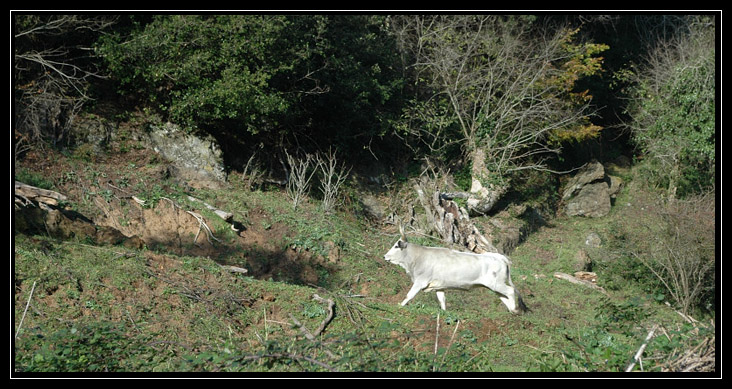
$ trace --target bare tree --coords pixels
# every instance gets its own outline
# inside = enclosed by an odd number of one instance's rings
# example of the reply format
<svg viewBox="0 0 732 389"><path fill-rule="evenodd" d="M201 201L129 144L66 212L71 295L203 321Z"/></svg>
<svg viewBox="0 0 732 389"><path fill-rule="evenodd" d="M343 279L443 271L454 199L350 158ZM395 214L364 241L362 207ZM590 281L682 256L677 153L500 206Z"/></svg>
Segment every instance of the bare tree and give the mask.
<svg viewBox="0 0 732 389"><path fill-rule="evenodd" d="M508 188L504 173L522 169L544 169L546 156L559 152L558 148L545 140L552 132L577 124L587 118L587 103L577 107L567 103L567 83L574 83L567 71L559 67L574 55L565 49L572 32L565 29L529 30L521 17L486 15L432 15L395 17L393 23L403 50L411 55L417 79L426 80L431 96L415 109L427 123L428 131L423 131L424 121L416 121L418 127L406 129L432 147L442 147L446 144L457 142L471 167L472 183L468 203L471 213L487 213Z"/></svg>
<svg viewBox="0 0 732 389"><path fill-rule="evenodd" d="M71 126L76 115L91 98L87 92L90 79L104 77L92 59L94 55L92 45L103 31L116 21L116 16L100 15L91 16L81 15L37 15L13 14L14 103L15 107L14 130L23 135L25 140L36 143L41 140L49 140L54 144L62 140Z"/></svg>
<svg viewBox="0 0 732 389"><path fill-rule="evenodd" d="M657 207L650 208L652 212L661 222L661 228L657 231L647 226L637 229L631 240L634 248L631 252L640 262L644 264L663 285L684 314L689 314L695 308L710 309L704 305L714 303L715 289L715 197L713 192L683 200L671 199Z"/></svg>

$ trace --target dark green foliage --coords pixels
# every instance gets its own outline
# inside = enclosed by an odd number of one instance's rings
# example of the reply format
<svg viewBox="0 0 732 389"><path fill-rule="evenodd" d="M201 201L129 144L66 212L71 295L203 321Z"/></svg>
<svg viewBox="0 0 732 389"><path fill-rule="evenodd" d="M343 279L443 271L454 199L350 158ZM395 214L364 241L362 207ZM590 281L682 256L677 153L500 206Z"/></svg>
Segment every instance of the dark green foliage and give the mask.
<svg viewBox="0 0 732 389"><path fill-rule="evenodd" d="M652 183L666 188L670 197L684 197L707 190L714 185L716 160L715 153L716 124L715 99L715 71L714 20L701 17L690 22L688 35L680 33L675 37L659 44L648 63L639 74L633 98L629 106L632 118L633 140L647 160L647 173Z"/></svg>
<svg viewBox="0 0 732 389"><path fill-rule="evenodd" d="M268 15L166 15L154 17L149 23L140 23L127 34L106 37L100 41L99 50L119 84L121 93L134 94L169 120L193 125L226 139L239 139L260 134L256 142L313 141L316 145L300 143L310 150L321 141L343 147L359 148L375 136L383 136L388 128L390 112L396 112L401 85L399 56L387 34L383 16Z"/></svg>

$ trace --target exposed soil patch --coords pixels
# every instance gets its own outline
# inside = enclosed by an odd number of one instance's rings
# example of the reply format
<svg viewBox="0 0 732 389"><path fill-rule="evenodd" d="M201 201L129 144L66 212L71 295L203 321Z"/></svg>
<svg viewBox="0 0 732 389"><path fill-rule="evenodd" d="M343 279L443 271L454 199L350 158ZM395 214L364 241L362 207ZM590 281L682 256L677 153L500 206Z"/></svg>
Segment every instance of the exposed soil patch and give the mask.
<svg viewBox="0 0 732 389"><path fill-rule="evenodd" d="M16 164L16 169L22 171L40 172L43 182L53 183L53 189L67 196L69 201L50 217L37 209L33 210L33 233L46 234L50 222L54 231L53 236L93 241L97 244L125 244L129 247L141 248L145 246L151 249L182 255L210 257L223 264L233 265L248 268L250 277L270 279L305 285L318 285L322 277L334 266L339 255L338 248L333 244L327 258L303 248L288 246L286 237L291 237L293 232L284 224L272 222L263 209L253 209L247 214L246 227L232 240L218 240L223 234L222 225L206 218L200 210L179 203L167 196L189 186L171 179L167 163L160 157L150 151L133 149L125 152L94 156L93 170L81 161L52 150L46 153L30 152ZM31 231L24 225L20 225L22 231Z"/></svg>

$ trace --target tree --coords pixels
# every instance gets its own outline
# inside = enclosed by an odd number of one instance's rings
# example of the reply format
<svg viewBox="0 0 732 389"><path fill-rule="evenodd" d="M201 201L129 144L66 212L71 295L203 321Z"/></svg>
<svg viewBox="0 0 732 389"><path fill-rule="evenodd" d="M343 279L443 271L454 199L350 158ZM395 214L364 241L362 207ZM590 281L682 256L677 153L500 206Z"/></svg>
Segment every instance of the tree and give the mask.
<svg viewBox="0 0 732 389"><path fill-rule="evenodd" d="M91 81L105 77L105 73L97 65L92 47L93 42L116 22L116 17L103 15L56 15L46 14L38 15L13 13L13 43L14 83L13 87L14 105L14 128L16 136L16 153L22 139L34 144L49 142L54 145L68 140L66 136L73 123L75 117L86 103L93 99L88 91Z"/></svg>
<svg viewBox="0 0 732 389"><path fill-rule="evenodd" d="M644 66L632 76L635 83L628 108L631 119L630 124L633 141L644 155L646 171L654 184L665 186L669 198L682 197L707 190L714 185L715 169L715 79L716 75L715 60L715 19L707 17L689 17L684 28L676 28L676 34L664 39L660 39L647 58Z"/></svg>
<svg viewBox="0 0 732 389"><path fill-rule="evenodd" d="M528 16L467 15L398 17L393 21L403 49L411 58L416 81L425 97L418 96L414 104L405 116L408 120L401 130L415 136L439 152L455 142L459 144L462 156L471 166L471 198L467 199L471 213L483 214L489 211L510 186L505 178L508 172L524 169L545 169L547 156L558 153L560 141L596 136L600 128L589 121L588 110L591 97L586 91L574 91L576 80L599 72L602 59L594 55L606 49L605 45L573 43L576 30L532 25L533 18Z"/></svg>
<svg viewBox="0 0 732 389"><path fill-rule="evenodd" d="M100 41L99 50L120 87L122 93L136 93L148 104L171 120L183 124L207 125L222 120L236 120L245 131L254 134L277 127L277 117L288 108L289 100L282 92L269 88L269 82L275 74L293 65L281 62L282 51L277 49L277 36L286 26L285 17L274 15L157 15L148 23L141 23L128 34L111 36Z"/></svg>
<svg viewBox="0 0 732 389"><path fill-rule="evenodd" d="M194 125L201 131L212 133L227 145L263 142L281 152L285 147L304 148L306 152L315 152L323 143L360 148L373 137L385 134L391 109L393 101L398 101L401 74L397 66L398 55L390 45L382 16L355 15L157 15L150 20L138 23L127 33L105 38L99 46L122 93L138 95L142 103L152 108L167 120Z"/></svg>

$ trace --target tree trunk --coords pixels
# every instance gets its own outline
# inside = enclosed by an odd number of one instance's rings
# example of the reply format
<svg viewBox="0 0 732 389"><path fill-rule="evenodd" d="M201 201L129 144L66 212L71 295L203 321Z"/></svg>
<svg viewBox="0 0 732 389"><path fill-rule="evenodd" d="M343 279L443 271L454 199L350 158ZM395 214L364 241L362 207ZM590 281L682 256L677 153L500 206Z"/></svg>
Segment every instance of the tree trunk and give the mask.
<svg viewBox="0 0 732 389"><path fill-rule="evenodd" d="M471 156L472 162L471 174L472 178L471 186L470 190L471 196L467 201L468 209L470 215L483 215L489 212L507 191L509 186L492 183L490 183L490 173L485 164L485 151L481 148L476 148Z"/></svg>

